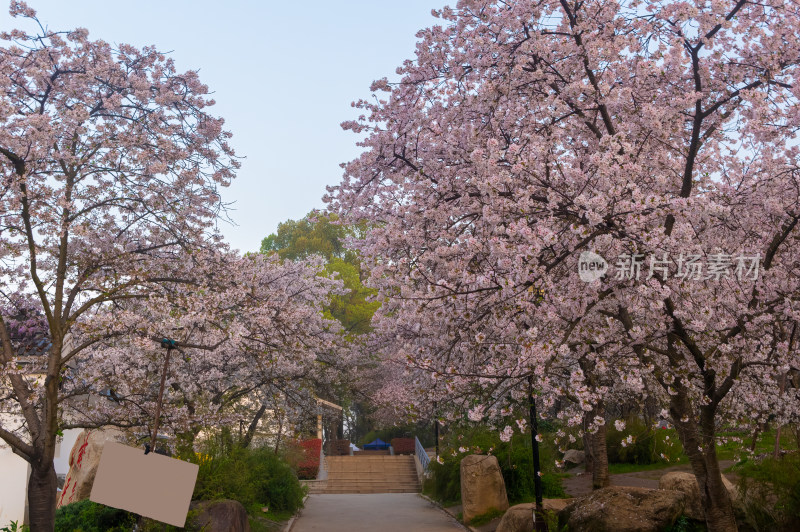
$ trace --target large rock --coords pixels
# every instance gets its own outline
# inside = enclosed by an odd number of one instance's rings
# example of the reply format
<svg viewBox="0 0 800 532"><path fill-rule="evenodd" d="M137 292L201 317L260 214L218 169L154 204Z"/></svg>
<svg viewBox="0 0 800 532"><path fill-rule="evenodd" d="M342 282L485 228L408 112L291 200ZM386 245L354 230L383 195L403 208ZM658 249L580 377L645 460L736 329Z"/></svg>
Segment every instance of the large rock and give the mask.
<svg viewBox="0 0 800 532"><path fill-rule="evenodd" d="M69 455L69 470L64 481L63 488L57 502L57 507L89 498L104 446L106 441L113 441L114 438L104 431L90 431L84 430L79 435Z"/></svg>
<svg viewBox="0 0 800 532"><path fill-rule="evenodd" d="M700 499L699 489L694 474L683 472L670 472L661 476L658 487L662 490L672 490L684 493L686 500L686 504L684 510L684 514L688 517L695 520L701 521L705 520L704 513Z"/></svg>
<svg viewBox="0 0 800 532"><path fill-rule="evenodd" d="M526 503L513 506L508 509L501 520L495 532L529 532L534 529L533 516L533 511L535 508L535 503ZM575 499L543 499L543 510L557 513L562 510Z"/></svg>
<svg viewBox="0 0 800 532"><path fill-rule="evenodd" d="M468 523L475 517L483 514L493 509L501 511L505 511L509 507L505 485L499 465L496 457L488 455L467 455L460 462L461 492L464 522Z"/></svg>
<svg viewBox="0 0 800 532"><path fill-rule="evenodd" d="M585 459L585 452L580 450L568 449L564 455L563 461L566 463L578 465L584 463Z"/></svg>
<svg viewBox="0 0 800 532"><path fill-rule="evenodd" d="M705 518L698 486L695 475L687 472L671 472L663 475L659 480L659 489L674 490L684 493L686 497L686 506L684 512L686 516L692 519L704 522ZM743 515L744 511L742 498L738 488L723 475L722 480L727 490L735 511L739 516Z"/></svg>
<svg viewBox="0 0 800 532"><path fill-rule="evenodd" d="M583 532L655 532L670 526L684 511L686 497L681 491L657 490L645 488L612 486L598 490L577 499L559 513L559 527L567 526L569 530L579 530Z"/></svg>
<svg viewBox="0 0 800 532"><path fill-rule="evenodd" d="M190 508L191 514L191 524L204 532L250 532L250 528L246 509L240 502L233 500L216 500L212 501L193 502Z"/></svg>

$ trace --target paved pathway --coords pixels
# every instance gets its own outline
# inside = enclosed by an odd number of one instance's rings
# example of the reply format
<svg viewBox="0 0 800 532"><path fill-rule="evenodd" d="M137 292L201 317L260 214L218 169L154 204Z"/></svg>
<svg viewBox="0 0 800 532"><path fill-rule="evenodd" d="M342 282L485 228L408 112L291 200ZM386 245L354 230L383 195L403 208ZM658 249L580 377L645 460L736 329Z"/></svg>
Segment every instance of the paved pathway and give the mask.
<svg viewBox="0 0 800 532"><path fill-rule="evenodd" d="M299 518L295 520L290 532L310 532L314 531L341 532L379 531L384 532L463 532L465 529L446 513L418 495L409 493L396 494L314 494L309 496Z"/></svg>

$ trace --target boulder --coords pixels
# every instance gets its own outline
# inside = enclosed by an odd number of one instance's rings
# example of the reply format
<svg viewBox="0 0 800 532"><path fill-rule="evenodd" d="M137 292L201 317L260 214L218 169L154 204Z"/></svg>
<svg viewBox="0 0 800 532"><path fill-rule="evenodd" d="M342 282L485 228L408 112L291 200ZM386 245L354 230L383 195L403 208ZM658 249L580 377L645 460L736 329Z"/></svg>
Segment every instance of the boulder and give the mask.
<svg viewBox="0 0 800 532"><path fill-rule="evenodd" d="M566 498L564 499L543 499L543 509L545 512L549 511L558 513L576 500L573 498Z"/></svg>
<svg viewBox="0 0 800 532"><path fill-rule="evenodd" d="M461 486L461 492L464 522L469 523L472 519L493 509L501 511L507 510L509 506L503 478L496 456L488 455L467 455L460 462Z"/></svg>
<svg viewBox="0 0 800 532"><path fill-rule="evenodd" d="M535 508L535 503L526 503L513 506L508 509L501 520L495 532L529 532L534 529L533 516L533 511ZM575 499L543 499L543 510L557 513L563 509Z"/></svg>
<svg viewBox="0 0 800 532"><path fill-rule="evenodd" d="M69 470L66 476L61 493L58 498L57 507L89 498L105 442L113 439L110 435L101 431L92 431L84 430L79 435L69 455Z"/></svg>
<svg viewBox="0 0 800 532"><path fill-rule="evenodd" d="M684 493L686 500L686 504L684 510L684 514L691 519L701 521L705 520L704 513L700 499L699 489L694 475L686 472L670 472L661 476L658 487L662 490L672 490Z"/></svg>
<svg viewBox="0 0 800 532"><path fill-rule="evenodd" d="M239 502L234 500L215 500L208 501L193 502L190 507L190 520L192 525L205 532L251 532L246 508Z"/></svg>
<svg viewBox="0 0 800 532"><path fill-rule="evenodd" d="M704 512L700 498L700 494L695 475L687 472L671 472L663 475L659 480L659 489L680 491L686 495L686 506L683 513L692 520L705 521ZM742 516L744 512L742 497L737 487L732 483L723 475L722 478L723 483L728 491L732 503L737 516Z"/></svg>
<svg viewBox="0 0 800 532"><path fill-rule="evenodd" d="M566 463L578 465L584 463L585 459L585 452L580 450L568 449L564 455L563 461Z"/></svg>
<svg viewBox="0 0 800 532"><path fill-rule="evenodd" d="M577 499L559 513L559 527L586 532L654 532L659 531L673 524L684 511L686 497L681 491L657 490L645 488L612 486L598 490Z"/></svg>

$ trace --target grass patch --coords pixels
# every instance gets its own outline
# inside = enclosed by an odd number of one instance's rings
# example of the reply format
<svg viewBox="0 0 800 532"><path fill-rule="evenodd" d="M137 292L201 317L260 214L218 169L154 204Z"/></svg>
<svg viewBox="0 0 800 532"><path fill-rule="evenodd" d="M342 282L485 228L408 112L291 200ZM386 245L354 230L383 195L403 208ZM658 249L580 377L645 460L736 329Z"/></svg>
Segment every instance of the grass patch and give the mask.
<svg viewBox="0 0 800 532"><path fill-rule="evenodd" d="M474 517L468 524L472 526L481 526L489 522L498 517L502 516L506 512L496 509L492 509L487 512L483 514Z"/></svg>
<svg viewBox="0 0 800 532"><path fill-rule="evenodd" d="M753 431L721 431L718 437L729 441L717 444L717 451L718 459L739 461L750 454L753 441ZM776 432L774 428L758 434L753 455L771 455L774 449ZM785 428L781 431L780 448L785 451L797 450L797 439L790 429Z"/></svg>

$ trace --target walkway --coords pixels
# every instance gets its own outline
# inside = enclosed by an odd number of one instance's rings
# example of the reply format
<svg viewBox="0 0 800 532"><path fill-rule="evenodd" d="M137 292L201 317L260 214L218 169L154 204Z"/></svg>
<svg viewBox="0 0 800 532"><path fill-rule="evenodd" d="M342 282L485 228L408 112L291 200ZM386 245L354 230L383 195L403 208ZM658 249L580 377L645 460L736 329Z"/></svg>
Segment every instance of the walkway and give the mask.
<svg viewBox="0 0 800 532"><path fill-rule="evenodd" d="M299 518L294 523L290 532L358 532L362 531L399 532L463 532L465 529L446 513L426 500L416 494L404 493L388 494L315 494L309 496Z"/></svg>

